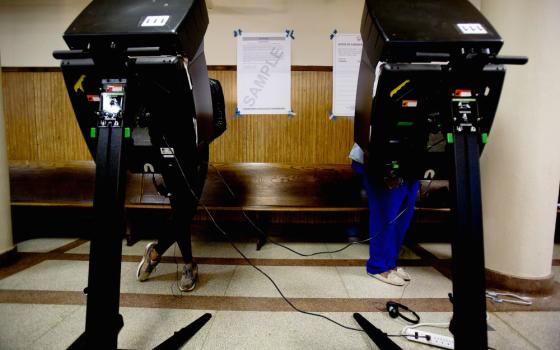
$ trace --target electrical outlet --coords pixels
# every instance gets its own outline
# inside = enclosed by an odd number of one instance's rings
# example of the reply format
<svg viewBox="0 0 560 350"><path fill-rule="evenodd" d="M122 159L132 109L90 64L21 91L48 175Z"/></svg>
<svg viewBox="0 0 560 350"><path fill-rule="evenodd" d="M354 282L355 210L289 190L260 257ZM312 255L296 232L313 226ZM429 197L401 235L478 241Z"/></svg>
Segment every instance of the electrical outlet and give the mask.
<svg viewBox="0 0 560 350"><path fill-rule="evenodd" d="M445 349L454 349L454 339L451 337L429 332L409 328L405 330L403 334L408 340L425 344Z"/></svg>

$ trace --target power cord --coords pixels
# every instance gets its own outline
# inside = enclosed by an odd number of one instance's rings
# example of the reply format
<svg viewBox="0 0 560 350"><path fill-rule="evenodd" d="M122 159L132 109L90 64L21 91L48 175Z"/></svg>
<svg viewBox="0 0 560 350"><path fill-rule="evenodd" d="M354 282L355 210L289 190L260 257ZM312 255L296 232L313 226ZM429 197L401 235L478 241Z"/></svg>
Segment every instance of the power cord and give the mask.
<svg viewBox="0 0 560 350"><path fill-rule="evenodd" d="M207 207L202 202L201 204L211 221L218 231L224 235L231 245L243 258L248 264L258 271L270 281L283 299L291 308L300 313L325 319L345 329L362 332L364 330L344 325L326 316L316 313L306 311L298 308L286 297L273 279L265 272L257 266L237 247L228 234L217 222ZM198 197L192 187L183 169L175 155L174 150L169 145L164 135L163 140L167 147L170 148L174 159L189 190L194 199L200 202ZM390 335L393 336L401 336L399 335Z"/></svg>
<svg viewBox="0 0 560 350"><path fill-rule="evenodd" d="M408 209L406 206L395 218L385 224L383 228L368 238L363 240L351 242L339 249L328 251L322 251L311 253L302 253L296 250L278 242L267 236L267 240L271 243L292 252L297 255L304 257L308 257L325 254L331 254L338 253L348 248L353 245L366 243L375 238L379 235L384 232L387 227L395 223ZM237 201L237 197L219 170L215 165L208 163L213 168L223 184L227 189L233 199ZM242 207L239 208L244 217L258 233L266 237L266 233L259 227L254 222L248 215Z"/></svg>
<svg viewBox="0 0 560 350"><path fill-rule="evenodd" d="M218 224L206 206L202 203L200 203L214 225L228 240L233 247L247 262L251 266L265 276L273 285L278 292L288 305L298 312L308 315L322 318L346 329L362 332L365 330L344 325L326 316L319 314L299 309L286 297L272 278L256 265L240 251L230 237ZM389 226L397 220L409 209L405 207L394 219L390 221L378 232L373 235L369 238L361 241L352 242L341 248L333 251L326 251L307 254L299 252L273 240L268 237L269 241L274 244L301 256L306 257L323 254L336 253L342 251L355 244L366 243L380 234ZM237 199L235 194L217 167L212 164L208 163L214 169L221 181L225 186L233 199ZM404 327L402 333L407 329L415 328L423 326L442 327L448 327L450 323L421 323L416 325ZM265 235L264 231L254 223L254 222L247 214L244 209L240 207L241 212L248 222L260 233ZM175 156L175 161L180 169L182 176L187 184L191 193L196 200L199 201L183 171L183 170ZM414 336L402 334L386 334L387 337L398 337L409 338ZM409 284L406 284L399 299L401 301ZM428 335L416 335L416 338L423 338L430 340ZM428 191L433 181L430 181L427 189ZM488 347L489 350L495 350L494 348ZM164 138L165 143L169 146ZM433 145L440 143L441 141Z"/></svg>

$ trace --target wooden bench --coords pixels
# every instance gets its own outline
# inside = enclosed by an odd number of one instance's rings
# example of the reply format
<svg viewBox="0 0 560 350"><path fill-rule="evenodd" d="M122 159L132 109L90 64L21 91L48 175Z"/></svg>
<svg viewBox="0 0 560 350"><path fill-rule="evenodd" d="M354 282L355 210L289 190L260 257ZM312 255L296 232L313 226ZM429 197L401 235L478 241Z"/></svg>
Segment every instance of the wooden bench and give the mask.
<svg viewBox="0 0 560 350"><path fill-rule="evenodd" d="M362 217L367 214L367 200L361 190L360 180L349 165L329 165L297 166L282 164L260 163L236 163L232 164L214 164L209 168L207 180L201 202L213 212L228 212L244 210L249 213L258 213L261 219L268 213L326 213L334 215L342 213L355 214ZM92 161L55 162L37 161L11 161L10 166L11 201L13 208L91 208L94 190L95 166ZM158 193L153 184L152 175L129 174L125 200L126 211L160 209L169 209L169 200ZM450 210L446 208L417 208L417 212L430 213L429 218L445 217ZM231 196L218 173L218 170L235 194L235 198ZM132 232L128 230L127 238L129 243L135 241ZM265 237L261 237L259 244L263 244Z"/></svg>

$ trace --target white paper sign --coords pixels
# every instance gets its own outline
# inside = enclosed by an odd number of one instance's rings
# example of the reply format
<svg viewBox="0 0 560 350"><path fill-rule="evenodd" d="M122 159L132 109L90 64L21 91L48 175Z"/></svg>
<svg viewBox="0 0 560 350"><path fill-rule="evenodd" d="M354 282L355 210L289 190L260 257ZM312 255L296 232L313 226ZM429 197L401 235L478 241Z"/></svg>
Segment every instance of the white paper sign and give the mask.
<svg viewBox="0 0 560 350"><path fill-rule="evenodd" d="M238 113L243 114L291 114L291 38L287 38L285 33L248 33L244 32L237 39L237 97Z"/></svg>
<svg viewBox="0 0 560 350"><path fill-rule="evenodd" d="M360 34L337 34L333 40L333 108L332 112L334 116L348 116L353 117L355 113L355 108L357 84L362 48L362 40Z"/></svg>

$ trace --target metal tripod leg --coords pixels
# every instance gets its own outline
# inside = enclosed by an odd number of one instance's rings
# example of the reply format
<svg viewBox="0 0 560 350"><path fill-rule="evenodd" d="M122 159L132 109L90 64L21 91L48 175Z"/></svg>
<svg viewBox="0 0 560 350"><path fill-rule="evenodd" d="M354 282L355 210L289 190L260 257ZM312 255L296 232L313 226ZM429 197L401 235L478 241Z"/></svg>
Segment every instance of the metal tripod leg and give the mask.
<svg viewBox="0 0 560 350"><path fill-rule="evenodd" d="M354 313L353 316L360 326L372 341L382 350L401 350L401 348L395 343L384 333L373 325L359 313Z"/></svg>
<svg viewBox="0 0 560 350"><path fill-rule="evenodd" d="M480 178L478 137L477 133L456 134L452 152L454 176L451 180L451 187L454 191L455 198L454 205L455 229L452 243L453 289L453 325L452 330L455 340L455 349L487 349L487 333L485 287L485 273Z"/></svg>
<svg viewBox="0 0 560 350"><path fill-rule="evenodd" d="M193 322L180 330L174 333L174 335L169 338L165 341L152 350L172 350L179 349L193 336L210 320L212 314L206 313Z"/></svg>
<svg viewBox="0 0 560 350"><path fill-rule="evenodd" d="M123 325L122 317L119 313L120 279L121 269L122 239L124 231L124 208L125 176L123 157L123 127L99 127L96 160L96 179L94 199L94 215L96 222L91 242L87 294L87 304L85 333L72 344L69 349L116 349L118 334Z"/></svg>

